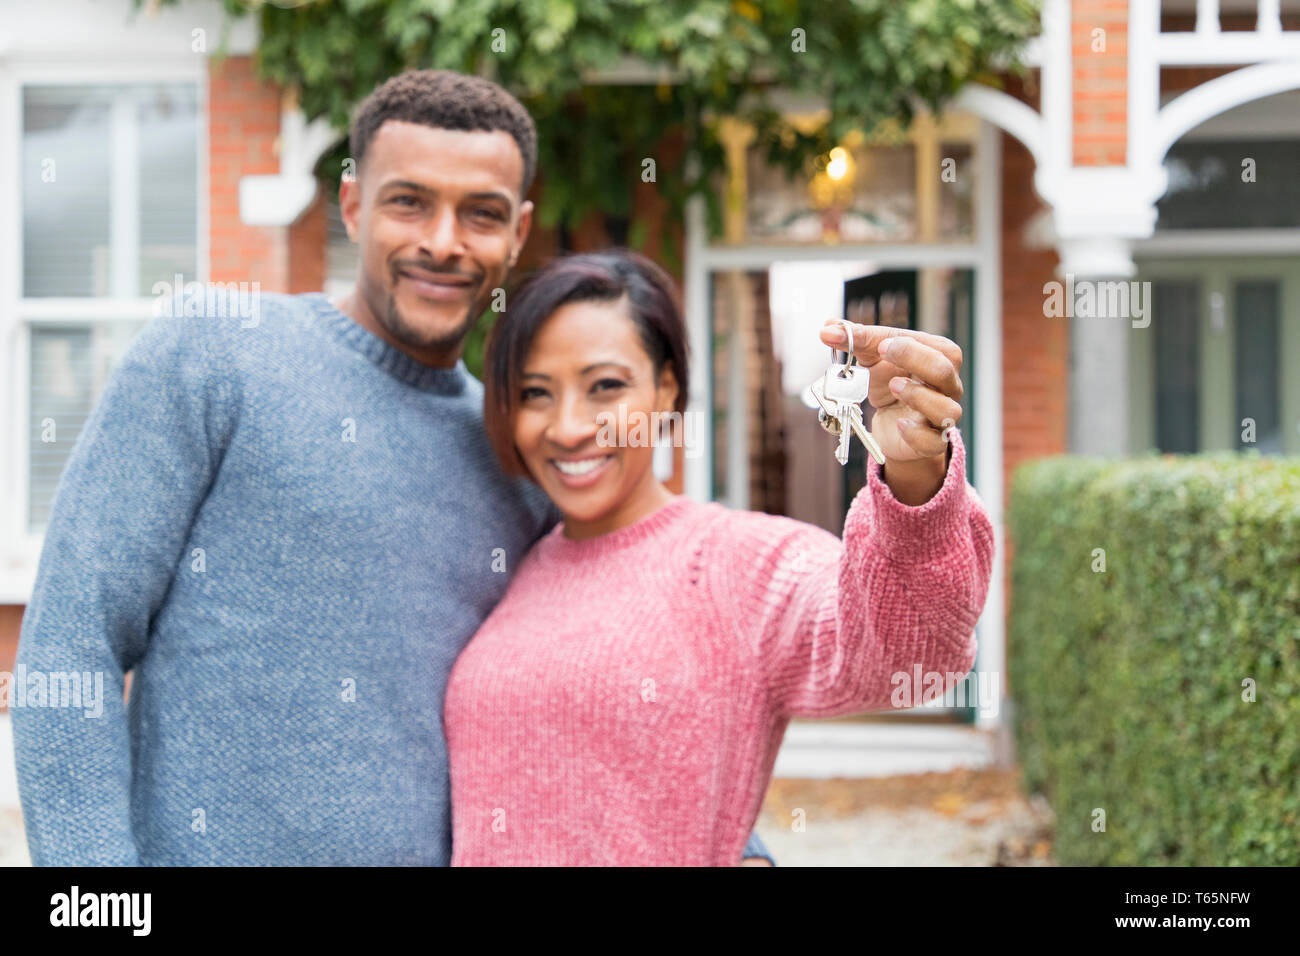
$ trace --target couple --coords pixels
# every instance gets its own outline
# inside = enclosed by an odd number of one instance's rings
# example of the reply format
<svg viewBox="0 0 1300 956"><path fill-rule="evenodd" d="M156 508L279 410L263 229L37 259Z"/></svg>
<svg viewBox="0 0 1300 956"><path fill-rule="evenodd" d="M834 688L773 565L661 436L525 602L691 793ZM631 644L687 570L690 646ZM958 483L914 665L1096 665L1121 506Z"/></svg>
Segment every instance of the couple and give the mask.
<svg viewBox="0 0 1300 956"><path fill-rule="evenodd" d="M689 379L685 330L670 281L653 263L624 250L558 259L515 291L491 336L483 385L459 360L465 335L514 265L530 228L535 128L519 102L489 81L442 71L414 71L387 81L358 107L349 141L358 176L340 187L342 214L361 255L356 289L336 306L323 295L265 296L256 326L231 318L158 317L132 344L87 423L61 480L18 653L26 673L103 673L108 690L102 717L34 702L12 709L21 797L32 860L38 865L736 864L767 853L752 832L787 721L887 708L893 673L968 671L991 569L992 525L965 477L961 435L945 443L939 425L961 417L960 351L941 337L855 325L854 351L872 371L873 430L887 458L852 504L841 539L784 517L728 510L672 494L653 477L651 447L599 443L601 412L637 416L684 410ZM820 341L835 345L843 330L828 323Z"/></svg>

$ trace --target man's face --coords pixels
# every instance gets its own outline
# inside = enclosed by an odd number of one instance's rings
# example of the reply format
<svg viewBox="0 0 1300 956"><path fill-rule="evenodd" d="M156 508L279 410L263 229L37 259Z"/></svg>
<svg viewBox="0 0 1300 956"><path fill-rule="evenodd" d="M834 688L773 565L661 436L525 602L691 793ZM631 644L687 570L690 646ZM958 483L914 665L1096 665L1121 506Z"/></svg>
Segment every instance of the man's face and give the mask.
<svg viewBox="0 0 1300 956"><path fill-rule="evenodd" d="M391 120L382 125L369 143L355 181L340 184L340 210L350 237L360 245L361 264L357 294L373 318L394 340L431 357L457 358L463 340L513 266L526 239L531 222L532 202L523 202L519 193L524 161L515 140L505 131L456 131Z"/></svg>

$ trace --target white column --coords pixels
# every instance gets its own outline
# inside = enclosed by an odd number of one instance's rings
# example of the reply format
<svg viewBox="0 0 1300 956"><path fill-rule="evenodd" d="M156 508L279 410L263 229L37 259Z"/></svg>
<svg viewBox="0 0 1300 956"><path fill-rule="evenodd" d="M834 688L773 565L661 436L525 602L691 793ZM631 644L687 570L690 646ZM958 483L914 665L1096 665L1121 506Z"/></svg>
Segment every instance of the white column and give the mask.
<svg viewBox="0 0 1300 956"><path fill-rule="evenodd" d="M711 353L708 278L704 257L704 247L707 240L703 197L695 196L688 200L685 212L684 304L691 357L692 371L688 397L687 414L693 422L701 423L693 436L702 446L693 450L694 457L684 457L684 493L693 499L704 503L711 498L712 454L713 442Z"/></svg>
<svg viewBox="0 0 1300 956"><path fill-rule="evenodd" d="M978 424L975 482L993 523L995 546L992 576L984 610L979 623L980 643L976 666L979 671L998 674L1000 701L996 713L976 712L976 727L990 729L1005 726L1008 716L1002 706L1006 698L1006 641L1004 577L1005 559L1003 502L1002 333L1000 176L1002 159L1000 131L986 120L980 124L975 205L975 225L981 256L975 278L975 326L974 331L976 372L973 385Z"/></svg>
<svg viewBox="0 0 1300 956"><path fill-rule="evenodd" d="M1093 455L1120 456L1129 453L1128 360L1127 352L1132 319L1126 315L1117 316L1089 314L1070 317L1070 383L1069 450L1074 453ZM1070 297L1072 284L1077 289L1079 283L1128 282L1128 275L1095 275L1067 276L1066 295Z"/></svg>

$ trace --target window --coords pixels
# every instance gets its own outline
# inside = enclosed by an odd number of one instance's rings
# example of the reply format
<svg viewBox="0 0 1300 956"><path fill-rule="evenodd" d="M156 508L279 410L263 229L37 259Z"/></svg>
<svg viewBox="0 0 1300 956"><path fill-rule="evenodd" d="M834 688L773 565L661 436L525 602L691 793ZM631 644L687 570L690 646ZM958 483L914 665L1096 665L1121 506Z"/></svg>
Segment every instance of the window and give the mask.
<svg viewBox="0 0 1300 956"><path fill-rule="evenodd" d="M197 111L195 86L27 86L23 92L23 293L25 297L134 297L150 295L154 281L195 280L197 249Z"/></svg>
<svg viewBox="0 0 1300 956"><path fill-rule="evenodd" d="M196 82L99 85L28 84L21 87L22 226L19 316L28 344L26 414L27 489L25 525L30 533L39 533L47 523L54 491L72 448L116 361L152 314L154 295L169 295L174 284L199 280L199 114Z"/></svg>
<svg viewBox="0 0 1300 956"><path fill-rule="evenodd" d="M1281 390L1280 303L1280 283L1275 280L1238 281L1234 286L1235 402L1237 423L1252 422L1254 426L1254 443L1242 441L1239 447L1256 449L1265 454L1282 454Z"/></svg>
<svg viewBox="0 0 1300 956"><path fill-rule="evenodd" d="M1200 285L1195 282L1157 281L1152 285L1155 338L1156 430L1157 448L1166 453L1194 453L1200 450Z"/></svg>
<svg viewBox="0 0 1300 956"><path fill-rule="evenodd" d="M70 452L106 381L114 361L144 322L124 321L87 324L33 325L30 330L30 359L29 380L31 384L29 443L29 528L42 528L47 523L54 492Z"/></svg>
<svg viewBox="0 0 1300 956"><path fill-rule="evenodd" d="M978 127L972 118L950 113L938 122L923 113L906 132L886 123L869 134L852 130L826 155L808 160L796 174L770 162L765 151L753 143L753 128L730 118L721 125L720 137L729 160L727 174L719 180L725 212L723 241L729 244L875 244L973 241L974 235L975 139Z"/></svg>
<svg viewBox="0 0 1300 956"><path fill-rule="evenodd" d="M1300 182L1294 173L1300 166L1300 139L1220 141L1182 140L1174 144L1163 162L1169 178L1168 190L1158 202L1157 230L1252 228L1293 228L1300 219Z"/></svg>
<svg viewBox="0 0 1300 956"><path fill-rule="evenodd" d="M1300 391L1290 376L1294 362L1288 363L1300 344L1300 261L1287 257L1209 257L1143 261L1140 275L1151 284L1151 325L1129 337L1131 452L1139 454L1152 450L1170 453L1226 452L1232 450L1269 455L1300 454Z"/></svg>
<svg viewBox="0 0 1300 956"><path fill-rule="evenodd" d="M358 273L359 257L358 247L349 237L342 219L337 193L328 196L326 207L327 221L326 276L324 291L333 298L340 298L348 294L355 285Z"/></svg>

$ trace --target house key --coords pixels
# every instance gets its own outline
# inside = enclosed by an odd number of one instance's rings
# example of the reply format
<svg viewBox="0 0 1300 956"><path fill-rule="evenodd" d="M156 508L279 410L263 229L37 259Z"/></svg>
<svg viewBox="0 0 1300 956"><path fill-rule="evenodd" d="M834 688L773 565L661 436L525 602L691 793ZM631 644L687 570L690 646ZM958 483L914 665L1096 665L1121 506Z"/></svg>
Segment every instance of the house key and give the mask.
<svg viewBox="0 0 1300 956"><path fill-rule="evenodd" d="M810 390L822 408L819 412L819 422L826 431L839 437L835 454L838 462L844 466L848 461L850 432L854 433L880 465L885 464L885 457L874 437L864 427L860 403L867 398L869 391L869 370L858 363L852 347L852 327L844 322L848 338L847 364L838 362L835 357L836 350L832 347L832 363L821 381L813 383Z"/></svg>

